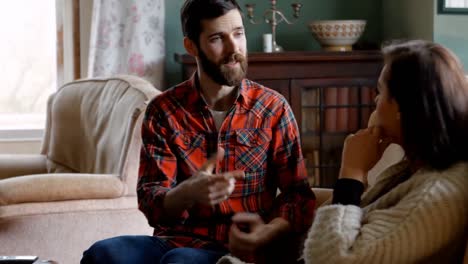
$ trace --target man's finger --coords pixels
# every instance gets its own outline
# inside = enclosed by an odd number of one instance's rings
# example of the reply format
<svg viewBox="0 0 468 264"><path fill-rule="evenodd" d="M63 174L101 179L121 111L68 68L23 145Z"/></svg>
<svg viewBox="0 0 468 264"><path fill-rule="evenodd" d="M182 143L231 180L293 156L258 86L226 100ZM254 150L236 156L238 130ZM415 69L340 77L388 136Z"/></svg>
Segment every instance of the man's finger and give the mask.
<svg viewBox="0 0 468 264"><path fill-rule="evenodd" d="M212 173L215 168L218 161L218 153L215 153L215 154L208 158L208 160L201 166L200 171L202 171L208 173Z"/></svg>
<svg viewBox="0 0 468 264"><path fill-rule="evenodd" d="M258 214L252 213L236 213L232 218L233 223L238 224L246 224L251 227L250 228L251 230L255 228L258 225L264 224L262 219Z"/></svg>
<svg viewBox="0 0 468 264"><path fill-rule="evenodd" d="M224 157L224 149L222 148L218 148L218 151L210 157L208 159L205 163L201 166L200 171L203 171L211 174L216 167L217 162L223 159Z"/></svg>
<svg viewBox="0 0 468 264"><path fill-rule="evenodd" d="M237 180L243 180L245 178L245 174L244 171L240 170L235 170L237 171L232 171L226 172L222 174L226 180L233 178Z"/></svg>

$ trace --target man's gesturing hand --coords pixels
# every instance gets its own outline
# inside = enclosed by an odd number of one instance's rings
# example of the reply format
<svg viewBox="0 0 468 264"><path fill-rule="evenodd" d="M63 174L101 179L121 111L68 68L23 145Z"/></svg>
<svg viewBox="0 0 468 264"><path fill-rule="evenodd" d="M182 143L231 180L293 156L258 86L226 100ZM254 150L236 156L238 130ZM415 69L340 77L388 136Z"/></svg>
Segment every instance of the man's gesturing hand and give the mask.
<svg viewBox="0 0 468 264"><path fill-rule="evenodd" d="M227 199L234 190L236 179L242 180L245 176L244 171L233 171L221 173L212 173L216 168L217 163L224 158L224 149L219 148L217 153L208 159L196 173L190 178L186 182L188 185L190 192L189 196L193 202L208 205L215 205Z"/></svg>

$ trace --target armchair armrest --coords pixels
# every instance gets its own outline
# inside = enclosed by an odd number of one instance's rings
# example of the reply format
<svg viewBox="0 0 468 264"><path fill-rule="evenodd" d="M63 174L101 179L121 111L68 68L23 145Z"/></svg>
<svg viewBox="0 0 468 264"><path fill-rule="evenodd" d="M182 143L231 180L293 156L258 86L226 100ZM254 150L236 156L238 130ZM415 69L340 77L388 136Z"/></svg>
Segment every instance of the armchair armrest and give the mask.
<svg viewBox="0 0 468 264"><path fill-rule="evenodd" d="M31 202L42 202L83 199L100 199L122 197L125 193L125 185L116 175L108 174L84 174L59 173L55 174L40 174L17 177L0 180L0 206L4 205Z"/></svg>
<svg viewBox="0 0 468 264"><path fill-rule="evenodd" d="M12 177L25 175L36 174L47 173L46 160L46 156L42 155L30 155L8 154L2 154L0 157L0 180Z"/></svg>

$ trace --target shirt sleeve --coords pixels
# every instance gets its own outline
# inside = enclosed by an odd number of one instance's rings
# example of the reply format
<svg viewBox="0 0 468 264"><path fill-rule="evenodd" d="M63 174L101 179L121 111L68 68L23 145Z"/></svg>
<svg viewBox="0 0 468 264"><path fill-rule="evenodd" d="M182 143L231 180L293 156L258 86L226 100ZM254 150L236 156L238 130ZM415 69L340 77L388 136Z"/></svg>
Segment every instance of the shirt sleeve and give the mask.
<svg viewBox="0 0 468 264"><path fill-rule="evenodd" d="M361 200L361 196L364 191L364 184L358 180L347 178L343 178L338 180L334 187L333 194L333 199L332 204L354 205L359 206Z"/></svg>
<svg viewBox="0 0 468 264"><path fill-rule="evenodd" d="M299 233L307 231L311 224L313 219L315 207L315 196L308 183L304 160L301 148L300 137L298 127L292 111L288 104L284 102L283 106L278 115L279 121L273 129L273 169L281 194L275 199L274 206L275 209L273 217L282 217L290 223L293 231Z"/></svg>
<svg viewBox="0 0 468 264"><path fill-rule="evenodd" d="M155 107L154 100L147 108L142 126L142 145L140 157L139 178L138 176L137 191L139 208L145 215L150 225L154 227L157 225L167 225L170 223L164 223L162 217L164 213L164 199L166 194L176 183L177 161L175 156L168 144L167 139L170 134L164 126L164 118L159 110ZM184 211L180 217L180 222L188 217L188 212ZM174 224L178 221L173 221Z"/></svg>

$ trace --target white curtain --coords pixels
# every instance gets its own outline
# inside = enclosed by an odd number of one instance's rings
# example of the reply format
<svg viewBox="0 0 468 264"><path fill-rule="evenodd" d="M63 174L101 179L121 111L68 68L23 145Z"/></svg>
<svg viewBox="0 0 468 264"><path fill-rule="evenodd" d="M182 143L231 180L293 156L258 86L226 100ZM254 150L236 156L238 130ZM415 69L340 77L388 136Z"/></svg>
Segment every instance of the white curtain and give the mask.
<svg viewBox="0 0 468 264"><path fill-rule="evenodd" d="M101 76L109 76L119 74L130 74L139 76L144 78L151 82L157 88L161 90L163 83L165 47L164 28L164 11L165 7L164 0L94 0L93 13L91 29L89 57L88 77Z"/></svg>

